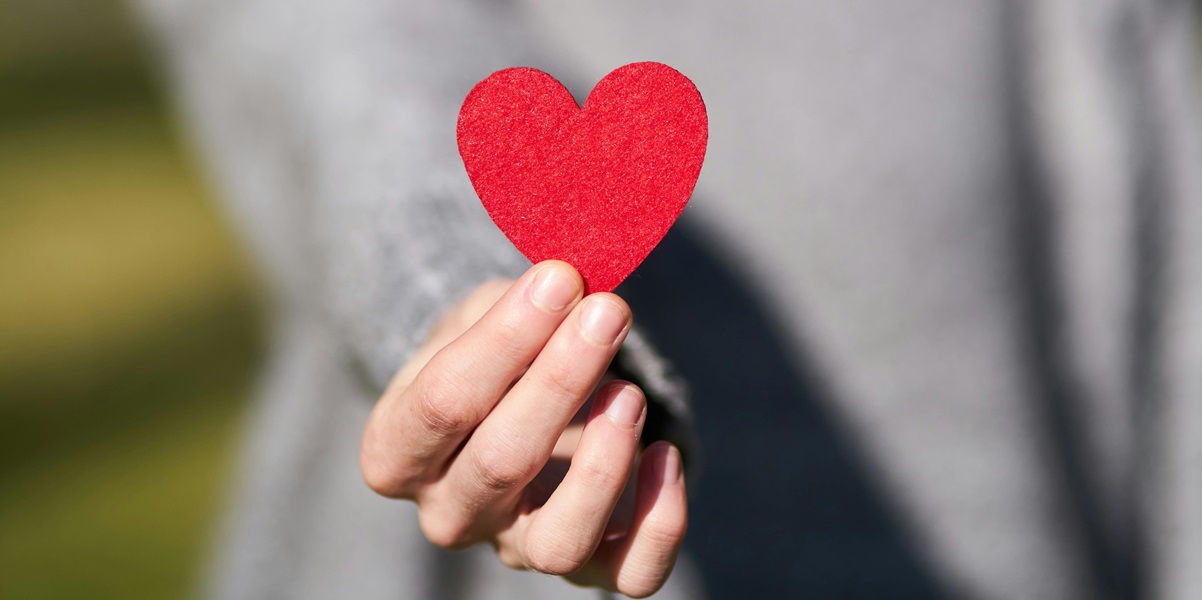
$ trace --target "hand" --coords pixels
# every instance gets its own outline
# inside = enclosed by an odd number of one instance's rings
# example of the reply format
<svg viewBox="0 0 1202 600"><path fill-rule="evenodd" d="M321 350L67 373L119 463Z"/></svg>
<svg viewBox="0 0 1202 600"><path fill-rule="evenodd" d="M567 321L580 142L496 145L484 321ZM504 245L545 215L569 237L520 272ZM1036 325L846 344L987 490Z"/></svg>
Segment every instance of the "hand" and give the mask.
<svg viewBox="0 0 1202 600"><path fill-rule="evenodd" d="M418 504L421 528L431 542L445 548L460 548L481 542L491 542L504 565L565 576L571 581L639 597L650 595L662 586L672 568L687 526L686 496L680 453L666 441L653 444L639 455L638 441L646 414L644 394L635 384L612 381L597 391L591 410L585 407L630 328L630 308L616 294L596 293L582 300L583 281L569 264L550 260L533 267L519 280L486 283L442 320L412 360L399 371L369 417L361 450L361 468L368 486L385 497L410 499ZM571 424L578 413L587 415L583 424Z"/></svg>

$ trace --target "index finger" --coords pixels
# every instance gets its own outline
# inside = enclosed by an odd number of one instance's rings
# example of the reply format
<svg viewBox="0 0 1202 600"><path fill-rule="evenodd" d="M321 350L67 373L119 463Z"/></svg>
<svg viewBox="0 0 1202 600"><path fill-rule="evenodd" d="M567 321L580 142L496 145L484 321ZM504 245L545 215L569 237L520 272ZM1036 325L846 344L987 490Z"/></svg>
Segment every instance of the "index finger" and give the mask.
<svg viewBox="0 0 1202 600"><path fill-rule="evenodd" d="M382 399L369 419L360 456L363 474L371 488L386 496L408 495L411 482L424 480L435 474L468 434L489 412L518 375L530 364L571 309L582 297L583 283L577 271L565 262L546 261L530 269L468 330L434 355L410 385Z"/></svg>

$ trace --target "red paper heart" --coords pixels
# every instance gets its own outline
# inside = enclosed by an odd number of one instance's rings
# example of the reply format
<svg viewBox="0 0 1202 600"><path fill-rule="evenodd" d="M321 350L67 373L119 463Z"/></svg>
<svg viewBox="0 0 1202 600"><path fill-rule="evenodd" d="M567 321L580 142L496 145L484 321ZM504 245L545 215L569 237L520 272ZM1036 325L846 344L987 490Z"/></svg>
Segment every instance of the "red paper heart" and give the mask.
<svg viewBox="0 0 1202 600"><path fill-rule="evenodd" d="M533 262L551 259L564 260L579 269L589 292L610 291L632 273L664 236L688 202L701 169L707 143L708 123L702 98L693 83L673 68L652 61L621 66L597 83L581 110L567 89L551 76L532 68L514 68L497 71L471 89L461 109L457 129L458 147L472 184L488 213L514 245Z"/></svg>

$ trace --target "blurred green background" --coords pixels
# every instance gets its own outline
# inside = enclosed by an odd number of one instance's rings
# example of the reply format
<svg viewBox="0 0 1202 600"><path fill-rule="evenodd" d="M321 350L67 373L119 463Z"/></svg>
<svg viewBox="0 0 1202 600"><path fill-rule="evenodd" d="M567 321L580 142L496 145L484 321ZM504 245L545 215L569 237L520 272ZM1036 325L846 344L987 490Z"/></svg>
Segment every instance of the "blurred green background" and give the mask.
<svg viewBox="0 0 1202 600"><path fill-rule="evenodd" d="M110 0L1 0L0 5L0 598L167 598L191 595L201 578L233 465L235 439L261 354L260 323L255 281L172 115L135 21L123 3Z"/></svg>

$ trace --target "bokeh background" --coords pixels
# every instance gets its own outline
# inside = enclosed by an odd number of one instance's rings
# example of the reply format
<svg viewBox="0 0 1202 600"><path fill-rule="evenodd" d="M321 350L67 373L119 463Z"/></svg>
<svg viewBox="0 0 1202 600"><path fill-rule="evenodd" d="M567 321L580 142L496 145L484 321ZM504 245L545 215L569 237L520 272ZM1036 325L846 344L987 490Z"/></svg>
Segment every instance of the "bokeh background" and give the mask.
<svg viewBox="0 0 1202 600"><path fill-rule="evenodd" d="M261 290L174 113L129 6L117 0L0 0L0 599L188 597L197 589L234 467L236 441L262 356Z"/></svg>
<svg viewBox="0 0 1202 600"><path fill-rule="evenodd" d="M258 285L173 112L128 5L114 0L0 0L0 598L171 598L191 595L200 579L235 459L235 441L261 356Z"/></svg>

